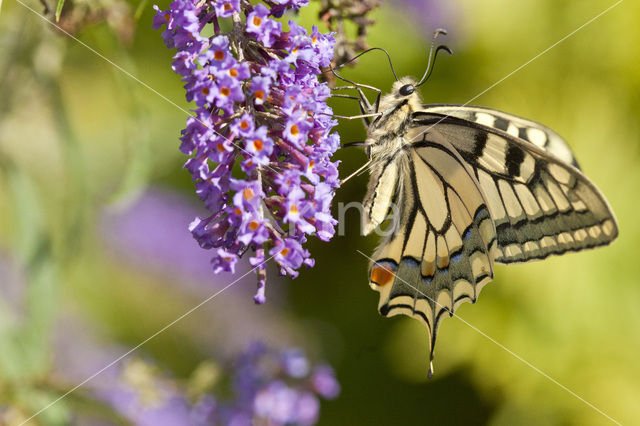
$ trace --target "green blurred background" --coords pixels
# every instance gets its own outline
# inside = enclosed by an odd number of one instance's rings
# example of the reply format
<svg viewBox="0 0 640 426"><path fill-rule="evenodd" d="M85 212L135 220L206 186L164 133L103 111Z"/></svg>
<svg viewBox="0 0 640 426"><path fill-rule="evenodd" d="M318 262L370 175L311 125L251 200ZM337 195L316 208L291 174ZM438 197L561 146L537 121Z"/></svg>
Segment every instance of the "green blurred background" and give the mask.
<svg viewBox="0 0 640 426"><path fill-rule="evenodd" d="M585 172L605 194L619 219L620 237L612 246L529 264L496 267L496 280L485 288L476 305L465 304L456 312L465 322L450 318L441 325L435 361L435 378L426 380L427 338L421 324L406 318L383 319L376 311L378 295L367 286L368 260L356 251L371 253L377 237L360 237L356 210L346 216L346 234L326 243L314 240L308 244L317 264L292 281L279 279L271 269L265 306L253 305L254 276L244 279L138 350L179 378L187 378L204 359L231 354L256 336L275 346L295 345L335 366L343 391L337 400L322 403L320 425L375 424L608 424L612 421L558 385L556 381L624 425L640 421L640 292L638 262L640 171L640 3L626 0L475 100L474 104L492 107L544 123L568 140ZM0 405L18 404L27 416L76 383L58 383L55 379L56 339L79 329L102 342L131 348L236 277L207 274L207 258L190 239L186 225L201 211L176 140L187 118L176 106L134 81L79 43L54 31L46 22L13 0L6 0L0 16ZM425 102L463 104L613 4L608 1L399 1L382 3L367 42L389 50L398 74L423 74L430 35L436 27L446 27L454 57L440 56L431 80L421 88ZM171 54L151 26L152 4L130 3L139 13L131 39L114 24L89 25L77 34L81 40L179 106L188 109L179 78L170 70ZM382 54L369 54L344 76L388 90L393 80ZM339 190L335 202L362 200L368 177L362 175ZM336 153L345 176L366 160L364 153L353 148ZM338 127L343 142L362 140L366 132L360 122L345 122ZM313 3L297 19L307 27L315 23L318 5ZM331 101L337 114L355 114L355 106L344 99ZM58 409L73 410L78 398L68 397ZM62 418L50 413L37 418L46 425ZM73 338L63 345L73 351Z"/></svg>

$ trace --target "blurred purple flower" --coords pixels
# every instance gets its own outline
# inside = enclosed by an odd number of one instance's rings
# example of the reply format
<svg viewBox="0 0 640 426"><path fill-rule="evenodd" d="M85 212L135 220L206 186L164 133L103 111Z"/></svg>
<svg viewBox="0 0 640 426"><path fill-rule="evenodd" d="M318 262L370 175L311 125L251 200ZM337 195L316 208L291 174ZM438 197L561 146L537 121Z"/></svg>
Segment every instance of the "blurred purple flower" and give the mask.
<svg viewBox="0 0 640 426"><path fill-rule="evenodd" d="M340 390L331 367L321 366L321 370L314 369L314 373L320 370L326 383L332 380L335 384L330 392L321 393L316 387L311 370L311 364L302 351L298 349L288 349L278 353L270 350L260 343L254 343L243 353L238 356L232 365L233 385L235 401L220 404L223 423L230 424L234 421L241 425L243 420L251 419L255 422L276 425L294 424L307 425L315 424L319 416L320 403L318 398L331 399L336 398Z"/></svg>
<svg viewBox="0 0 640 426"><path fill-rule="evenodd" d="M101 234L111 251L121 259L135 266L143 265L146 269L157 272L159 275L179 278L181 285L193 285L195 290L201 290L202 283L208 283L206 290L210 290L209 285L212 281L211 268L208 264L209 255L193 244L193 239L183 231L184 224L188 222L203 209L191 205L188 199L176 193L156 188L149 190L123 211L109 211L104 214L100 223ZM248 277L241 281L248 284L252 280ZM248 262L244 261L243 265L248 268Z"/></svg>
<svg viewBox="0 0 640 426"><path fill-rule="evenodd" d="M340 392L340 386L336 379L332 368L326 365L322 365L315 368L312 374L311 380L314 391L324 398L331 399L336 398Z"/></svg>
<svg viewBox="0 0 640 426"><path fill-rule="evenodd" d="M329 209L338 183L337 163L330 160L339 145L338 135L330 132L336 123L326 102L330 89L317 78L322 67L328 67L333 56L334 36L321 34L315 26L311 33L290 21L288 33L276 19L287 9L295 10L308 4L308 0L278 0L253 5L235 0L222 0L215 2L197 2L190 0L175 0L166 11L157 8L153 28L165 27L163 38L167 46L178 50L174 57L173 70L182 76L187 100L195 102L195 117L189 118L181 138L181 152L192 156L185 164L195 182L197 194L209 211L209 216L192 221L190 231L203 249L214 249L212 263L214 272L233 271L240 255L251 249L251 264L258 267L259 288L254 301L264 303L265 263L268 252L280 266L281 273L296 277L301 266L313 267L313 260L304 246L309 235L316 235L323 240L331 239L336 222ZM233 31L221 33L219 18L233 17ZM201 37L203 27L213 25L214 37ZM231 172L239 161L241 173Z"/></svg>
<svg viewBox="0 0 640 426"><path fill-rule="evenodd" d="M105 404L133 425L146 426L201 426L214 424L235 425L267 424L275 426L288 424L313 425L319 419L320 399L332 399L338 396L339 388L332 369L327 366L311 367L311 363L300 349L271 350L261 343L255 342L228 361L214 364L222 376L214 375L210 382L197 391L163 371L151 361L128 357L92 379L84 388L85 395ZM84 379L107 364L127 349L100 345L78 323L77 318L70 318L59 326L55 349L55 377L57 381L73 383ZM321 389L330 383L330 392ZM225 388L229 382L232 388ZM319 382L326 383L318 387Z"/></svg>

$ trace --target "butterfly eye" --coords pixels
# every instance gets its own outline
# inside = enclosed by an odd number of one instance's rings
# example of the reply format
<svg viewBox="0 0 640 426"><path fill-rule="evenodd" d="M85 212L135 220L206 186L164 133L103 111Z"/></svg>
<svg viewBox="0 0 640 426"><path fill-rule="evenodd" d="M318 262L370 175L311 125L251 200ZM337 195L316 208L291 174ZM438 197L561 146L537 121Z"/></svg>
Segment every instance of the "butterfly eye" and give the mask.
<svg viewBox="0 0 640 426"><path fill-rule="evenodd" d="M411 95L414 91L414 86L410 84L408 84L403 86L402 86L399 91L400 95L405 96Z"/></svg>

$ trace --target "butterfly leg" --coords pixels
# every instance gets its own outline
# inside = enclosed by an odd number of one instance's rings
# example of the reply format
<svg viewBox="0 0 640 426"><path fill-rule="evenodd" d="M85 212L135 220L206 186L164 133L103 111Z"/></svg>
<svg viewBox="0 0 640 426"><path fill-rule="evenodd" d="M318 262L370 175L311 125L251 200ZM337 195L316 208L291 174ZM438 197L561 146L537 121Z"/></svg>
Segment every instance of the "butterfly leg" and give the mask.
<svg viewBox="0 0 640 426"><path fill-rule="evenodd" d="M372 113L377 113L379 110L379 106L381 95L381 90L371 86L355 84L350 86L340 86L331 89L334 90L356 90L358 93L360 102L360 107L362 114L365 114L365 111ZM364 87L374 91L377 93L375 103L375 110L364 93L360 87ZM365 124L365 127L369 127L370 121L368 117L362 117Z"/></svg>
<svg viewBox="0 0 640 426"><path fill-rule="evenodd" d="M349 86L341 86L332 88L332 90L357 90L360 100L361 108L368 112L372 112L372 106L362 90L359 85L353 85ZM381 93L380 90L371 86L364 86L369 89L376 91L377 95L377 99L378 101ZM377 109L374 111L377 112Z"/></svg>
<svg viewBox="0 0 640 426"><path fill-rule="evenodd" d="M371 114L364 114L352 116L332 115L332 117L344 119L351 120L362 118L377 117L381 115L381 113L373 113Z"/></svg>
<svg viewBox="0 0 640 426"><path fill-rule="evenodd" d="M365 109L365 105L363 105L362 99L359 97L349 95L337 94L332 94L331 97L336 98L349 99L358 101L360 109L362 114L364 114L368 112L369 111Z"/></svg>

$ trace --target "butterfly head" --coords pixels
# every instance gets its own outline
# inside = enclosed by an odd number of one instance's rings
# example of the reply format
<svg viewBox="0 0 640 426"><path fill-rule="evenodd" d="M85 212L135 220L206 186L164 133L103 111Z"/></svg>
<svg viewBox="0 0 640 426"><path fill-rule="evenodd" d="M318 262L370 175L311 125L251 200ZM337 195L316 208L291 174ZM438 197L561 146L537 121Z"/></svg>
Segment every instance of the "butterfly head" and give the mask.
<svg viewBox="0 0 640 426"><path fill-rule="evenodd" d="M415 90L415 88L413 84L409 83L402 86L399 90L399 94L402 96L410 96Z"/></svg>
<svg viewBox="0 0 640 426"><path fill-rule="evenodd" d="M381 99L379 107L380 115L371 124L368 129L368 140L364 143L370 147L370 154L371 158L384 157L389 153L397 149L403 143L404 137L398 137L404 135L409 127L414 112L419 111L422 107L422 102L419 94L417 88L416 80L411 77L403 77L393 83L392 90Z"/></svg>
<svg viewBox="0 0 640 426"><path fill-rule="evenodd" d="M391 92L382 103L388 105L381 105L381 109L384 109L383 106L388 106L402 104L406 105L410 112L420 109L422 102L419 94L417 90L417 81L412 77L402 77L393 84Z"/></svg>

